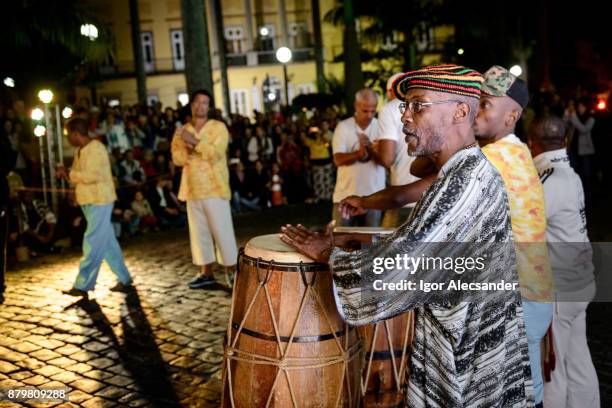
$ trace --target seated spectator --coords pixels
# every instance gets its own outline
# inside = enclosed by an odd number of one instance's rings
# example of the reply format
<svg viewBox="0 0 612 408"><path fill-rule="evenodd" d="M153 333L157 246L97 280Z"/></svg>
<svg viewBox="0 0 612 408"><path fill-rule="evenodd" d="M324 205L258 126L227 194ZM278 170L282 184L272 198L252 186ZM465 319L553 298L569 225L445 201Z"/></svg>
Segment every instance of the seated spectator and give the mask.
<svg viewBox="0 0 612 408"><path fill-rule="evenodd" d="M146 114L140 114L138 117L138 126L141 131L144 135L143 144L144 149L154 149L155 147L157 135L155 129L150 122Z"/></svg>
<svg viewBox="0 0 612 408"><path fill-rule="evenodd" d="M275 152L272 139L266 133L264 127L258 126L255 130L255 136L251 136L248 140L247 146L248 160L250 163L254 163L258 160L260 160L264 163L268 164L272 162Z"/></svg>
<svg viewBox="0 0 612 408"><path fill-rule="evenodd" d="M17 218L19 221L19 238L30 250L33 256L40 252L46 253L55 251L53 246L57 221L56 215L51 211L43 201L34 198L32 192L28 191L22 191L20 195L21 199L18 208Z"/></svg>
<svg viewBox="0 0 612 408"><path fill-rule="evenodd" d="M180 205L177 198L172 191L172 185L170 180L166 177L160 177L157 181L155 187L151 189L148 201L154 213L162 227L181 227L185 225L186 220L185 211Z"/></svg>
<svg viewBox="0 0 612 408"><path fill-rule="evenodd" d="M154 115L150 117L150 123L155 135L154 146L154 150L160 150L160 144L167 143L169 139L163 136L162 131L162 124L158 115Z"/></svg>
<svg viewBox="0 0 612 408"><path fill-rule="evenodd" d="M145 199L143 193L139 189L134 196L134 200L131 204L131 208L135 215L139 217L139 227L141 232L144 232L150 229L157 230L159 229L157 225L157 218L155 216L147 199Z"/></svg>
<svg viewBox="0 0 612 408"><path fill-rule="evenodd" d="M237 159L232 159L230 162L230 186L232 193L232 210L237 213L243 211L243 207L249 210L260 210L260 198L252 188L253 177L249 177L245 171L242 163Z"/></svg>
<svg viewBox="0 0 612 408"><path fill-rule="evenodd" d="M115 201L114 207L111 216L111 222L115 231L115 236L119 240L127 236L132 236L137 233L140 219L131 208L126 208L121 201Z"/></svg>
<svg viewBox="0 0 612 408"><path fill-rule="evenodd" d="M156 170L158 174L162 175L166 175L170 174L170 169L169 162L166 155L163 153L157 152L154 165Z"/></svg>
<svg viewBox="0 0 612 408"><path fill-rule="evenodd" d="M142 151L144 143L145 137L144 132L139 128L134 120L128 120L127 125L126 134L135 153L136 154Z"/></svg>
<svg viewBox="0 0 612 408"><path fill-rule="evenodd" d="M267 171L265 170L262 162L258 160L255 163L255 169L252 173L252 180L253 181L249 180L249 184L251 187L254 195L259 197L259 203L261 208L270 208L270 202L269 185L270 179Z"/></svg>
<svg viewBox="0 0 612 408"><path fill-rule="evenodd" d="M132 185L136 185L140 183L145 181L145 174L139 162L135 159L132 151L128 149L125 153L125 159L121 162L121 166L124 171L122 182L124 184Z"/></svg>
<svg viewBox="0 0 612 408"><path fill-rule="evenodd" d="M176 128L174 115L174 111L171 107L167 107L164 112L164 116L162 119L162 126L160 130L162 137L168 140L171 140Z"/></svg>
<svg viewBox="0 0 612 408"><path fill-rule="evenodd" d="M99 131L105 137L105 141L109 151L118 148L122 153L131 148L128 137L126 134L123 122L118 121L114 114L112 112L107 115L106 121L102 125Z"/></svg>
<svg viewBox="0 0 612 408"><path fill-rule="evenodd" d="M111 170L113 177L116 181L123 180L125 172L124 168L121 165L122 160L122 156L117 148L113 153L109 155Z"/></svg>
<svg viewBox="0 0 612 408"><path fill-rule="evenodd" d="M58 237L69 238L71 247L81 247L83 238L87 224L83 213L80 206L76 200L76 196L73 190L67 194L67 195L60 209L60 220L62 220L59 226L63 231L58 231Z"/></svg>
<svg viewBox="0 0 612 408"><path fill-rule="evenodd" d="M155 177L159 175L155 165L154 158L154 152L150 149L145 149L143 159L141 165L144 172L145 179L150 179Z"/></svg>

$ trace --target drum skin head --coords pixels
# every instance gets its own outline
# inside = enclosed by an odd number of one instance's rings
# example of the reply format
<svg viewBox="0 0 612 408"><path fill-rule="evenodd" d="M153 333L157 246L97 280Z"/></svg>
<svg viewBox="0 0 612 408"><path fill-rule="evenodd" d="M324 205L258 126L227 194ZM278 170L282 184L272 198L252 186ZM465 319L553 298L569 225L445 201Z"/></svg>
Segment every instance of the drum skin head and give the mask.
<svg viewBox="0 0 612 408"><path fill-rule="evenodd" d="M308 257L299 253L295 249L281 241L278 234L270 234L268 235L264 235L253 238L248 242L245 248L244 254L253 258L260 258L265 261L271 261L287 263L297 263L301 262L306 263L315 263L315 261Z"/></svg>

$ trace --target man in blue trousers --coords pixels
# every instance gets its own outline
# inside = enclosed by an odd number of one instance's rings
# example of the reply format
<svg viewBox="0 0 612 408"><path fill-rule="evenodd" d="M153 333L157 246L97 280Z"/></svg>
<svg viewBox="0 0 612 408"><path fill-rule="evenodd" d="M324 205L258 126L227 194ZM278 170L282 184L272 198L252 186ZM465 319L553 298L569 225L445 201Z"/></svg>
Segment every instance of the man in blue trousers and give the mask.
<svg viewBox="0 0 612 408"><path fill-rule="evenodd" d="M124 261L123 255L115 236L111 222L111 215L116 195L107 151L103 144L88 137L88 124L83 118L74 118L67 124L68 140L76 149L73 164L69 174L63 166L58 167L57 176L66 179L75 186L76 199L80 206L87 221L87 227L83 242L83 256L80 262L79 273L72 288L62 293L69 295L87 297L89 291L94 289L101 264L104 259L120 282L110 290L124 292L132 287L132 280Z"/></svg>

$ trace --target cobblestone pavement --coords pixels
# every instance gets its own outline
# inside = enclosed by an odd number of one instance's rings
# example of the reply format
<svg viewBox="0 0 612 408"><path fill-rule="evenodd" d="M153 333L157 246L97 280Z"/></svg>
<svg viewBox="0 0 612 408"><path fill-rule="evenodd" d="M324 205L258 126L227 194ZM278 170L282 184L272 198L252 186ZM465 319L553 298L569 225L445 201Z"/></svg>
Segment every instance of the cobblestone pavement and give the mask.
<svg viewBox="0 0 612 408"><path fill-rule="evenodd" d="M0 307L0 388L28 386L70 387L69 403L24 404L28 406L57 406L62 407L149 406L170 407L174 406L209 407L219 406L223 340L230 309L231 292L220 284L212 290L189 290L186 285L198 269L191 264L188 233L185 229L137 237L122 244L127 265L134 279L136 292L127 295L108 291L115 283L114 276L104 264L94 293L87 301L60 294L62 289L69 288L76 277L80 252L37 258L7 273L6 303ZM299 220L318 220L321 213L330 214L330 206L301 206L238 216L234 221L240 246L256 235L277 232L283 223L296 222L295 213L299 209ZM21 405L0 402L1 407Z"/></svg>
<svg viewBox="0 0 612 408"><path fill-rule="evenodd" d="M94 295L88 300L77 300L61 294L61 290L70 287L76 275L79 256L78 252L35 259L8 273L6 301L0 308L0 388L24 386L69 387L69 403L28 403L24 406L89 407L123 406L142 407L171 407L175 406L210 407L219 406L223 339L230 307L231 292L219 284L214 290L189 290L186 284L197 271L191 263L187 231L181 230L138 237L123 244L126 261L135 281L136 292L128 294L110 292L109 288L115 283L112 273L104 265ZM299 220L309 225L326 218L321 214L329 214L330 206L299 206L236 217L235 224L239 243L243 244L254 235L276 232L282 224ZM609 304L592 305L589 317L589 331L593 353L599 372L602 391L603 406L612 406L612 364L611 333L608 328ZM0 402L1 407L23 406L15 403Z"/></svg>

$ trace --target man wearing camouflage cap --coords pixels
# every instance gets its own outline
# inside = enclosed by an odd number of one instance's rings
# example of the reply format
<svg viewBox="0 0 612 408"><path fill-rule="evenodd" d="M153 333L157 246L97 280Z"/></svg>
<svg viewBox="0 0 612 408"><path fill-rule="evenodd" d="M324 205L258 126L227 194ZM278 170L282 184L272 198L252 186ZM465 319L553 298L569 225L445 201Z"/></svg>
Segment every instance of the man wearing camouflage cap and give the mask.
<svg viewBox="0 0 612 408"><path fill-rule="evenodd" d="M474 126L475 135L485 155L499 172L505 184L509 200L510 215L517 260L517 268L521 288L532 375L534 383L536 408L543 401L543 382L541 370L540 343L552 321L552 278L546 245L546 214L543 187L526 144L522 143L514 133L516 125L528 101L528 91L526 83L503 67L493 66L485 73L479 109Z"/></svg>

